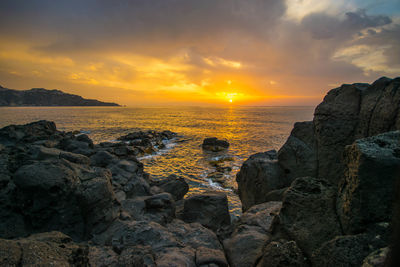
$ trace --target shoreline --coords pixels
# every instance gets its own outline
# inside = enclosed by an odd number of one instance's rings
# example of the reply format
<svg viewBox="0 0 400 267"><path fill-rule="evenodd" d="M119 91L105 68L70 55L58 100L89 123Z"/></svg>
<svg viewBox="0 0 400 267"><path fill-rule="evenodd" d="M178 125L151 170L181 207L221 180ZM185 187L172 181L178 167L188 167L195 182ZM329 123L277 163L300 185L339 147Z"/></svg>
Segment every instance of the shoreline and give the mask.
<svg viewBox="0 0 400 267"><path fill-rule="evenodd" d="M236 177L244 213L236 220L231 222L226 194L211 192L184 197L190 188L185 180L175 175L171 175L161 180L152 180L136 156L155 152L155 144L162 148L164 139L171 140L176 134L167 131L161 132L151 131L129 133L119 139L128 143L95 143L86 135L58 131L53 122L41 121L24 125L13 125L0 129L0 195L1 199L0 248L7 256L0 259L1 264L16 264L20 262L69 264L73 262L83 266L119 265L166 266L172 262L177 266L204 266L210 264L218 266L279 266L284 263L291 266L360 266L366 262L384 262L390 249L390 241L393 205L395 184L398 180L400 167L400 79L381 78L371 85L362 84L344 85L329 92L322 103L316 107L313 121L296 123L287 141L279 150L254 154L245 161Z"/></svg>

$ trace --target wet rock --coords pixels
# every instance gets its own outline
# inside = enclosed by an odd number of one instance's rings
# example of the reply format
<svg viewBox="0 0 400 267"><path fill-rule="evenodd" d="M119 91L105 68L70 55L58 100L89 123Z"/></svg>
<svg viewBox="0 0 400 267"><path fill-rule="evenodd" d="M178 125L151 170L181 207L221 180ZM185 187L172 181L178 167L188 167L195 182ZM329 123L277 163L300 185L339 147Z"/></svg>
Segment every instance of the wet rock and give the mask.
<svg viewBox="0 0 400 267"><path fill-rule="evenodd" d="M282 170L277 159L277 154L275 150L272 150L267 152L254 154L245 161L242 166L236 177L236 180L238 184L238 190L240 199L241 199L243 211L245 211L254 205L262 203L266 201L266 196L270 191L280 189L289 186L290 183L284 177Z"/></svg>
<svg viewBox="0 0 400 267"><path fill-rule="evenodd" d="M185 180L185 179L181 177L177 177L176 175L170 175L165 179L157 181L152 181L151 184L158 187L159 188L163 191L170 193L174 198L174 200L181 200L188 191L189 190L189 186Z"/></svg>
<svg viewBox="0 0 400 267"><path fill-rule="evenodd" d="M221 151L226 149L230 146L229 145L228 141L224 140L217 139L216 137L212 137L210 138L205 138L203 141L202 146L203 150L205 150L215 152Z"/></svg>
<svg viewBox="0 0 400 267"><path fill-rule="evenodd" d="M390 221L392 216L395 184L399 180L400 160L400 131L386 133L373 137L357 140L353 145L346 147L345 154L345 161L347 165L347 170L344 178L341 182L337 203L337 210L344 232L348 234L355 234L367 229L368 225L384 221Z"/></svg>
<svg viewBox="0 0 400 267"><path fill-rule="evenodd" d="M146 212L150 215L150 220L155 221L159 223L164 224L172 221L173 218L175 218L175 202L171 194L167 193L162 193L160 194L154 195L145 199Z"/></svg>
<svg viewBox="0 0 400 267"><path fill-rule="evenodd" d="M304 256L302 252L297 245L295 241L280 240L276 241L272 241L265 247L262 258L256 267L281 267L288 266L299 267L303 267L310 266L306 261Z"/></svg>
<svg viewBox="0 0 400 267"><path fill-rule="evenodd" d="M226 194L222 193L214 192L210 192L199 195L194 195L186 199L184 203L183 220L190 223L194 222L198 222L216 232L219 228L230 225L230 218L228 206L228 202Z"/></svg>
<svg viewBox="0 0 400 267"><path fill-rule="evenodd" d="M321 246L321 244L329 240L342 233L335 210L336 187L324 180L308 177L297 178L286 192L280 212L280 225L283 229L298 245L307 256L311 256L312 252Z"/></svg>
<svg viewBox="0 0 400 267"><path fill-rule="evenodd" d="M283 170L289 182L293 181L295 178L307 176L317 177L317 165L316 142L314 134L314 127L312 121L308 121L306 122L296 122L290 135L286 142L280 149L278 153L278 158L279 164Z"/></svg>

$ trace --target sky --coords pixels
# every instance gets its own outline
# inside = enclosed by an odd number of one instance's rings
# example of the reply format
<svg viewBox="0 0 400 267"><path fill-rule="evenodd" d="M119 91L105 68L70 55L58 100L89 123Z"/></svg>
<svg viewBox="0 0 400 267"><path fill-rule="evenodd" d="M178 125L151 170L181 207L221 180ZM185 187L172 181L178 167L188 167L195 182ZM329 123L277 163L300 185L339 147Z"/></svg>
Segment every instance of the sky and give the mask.
<svg viewBox="0 0 400 267"><path fill-rule="evenodd" d="M0 85L7 88L18 89L41 88L58 89L85 97L114 102L127 106L148 105L282 105L317 105L329 90L345 83L366 82L370 83L382 76L393 78L400 75L400 1L396 0L163 0L67 0L0 0Z"/></svg>

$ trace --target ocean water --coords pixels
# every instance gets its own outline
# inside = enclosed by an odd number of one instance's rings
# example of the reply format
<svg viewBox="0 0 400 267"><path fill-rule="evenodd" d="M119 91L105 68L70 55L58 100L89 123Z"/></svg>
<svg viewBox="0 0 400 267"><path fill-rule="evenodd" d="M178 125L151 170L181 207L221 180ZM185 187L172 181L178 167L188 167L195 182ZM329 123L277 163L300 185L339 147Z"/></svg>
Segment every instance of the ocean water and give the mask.
<svg viewBox="0 0 400 267"><path fill-rule="evenodd" d="M0 128L12 124L22 124L43 119L55 122L59 130L68 131L78 130L88 134L95 143L113 140L122 135L139 130L169 130L178 133L179 137L168 143L166 148L153 155L146 156L140 159L144 164L146 172L156 179L161 179L171 174L184 177L191 187L187 196L198 193L209 191L223 191L227 193L229 201L230 211L233 215L239 215L241 211L241 203L235 192L237 188L235 177L243 162L252 154L280 148L288 137L295 121L311 120L315 107L233 107L140 107L134 108L120 107L0 107ZM205 137L215 137L227 139L230 144L229 150L216 153L203 151L200 146Z"/></svg>

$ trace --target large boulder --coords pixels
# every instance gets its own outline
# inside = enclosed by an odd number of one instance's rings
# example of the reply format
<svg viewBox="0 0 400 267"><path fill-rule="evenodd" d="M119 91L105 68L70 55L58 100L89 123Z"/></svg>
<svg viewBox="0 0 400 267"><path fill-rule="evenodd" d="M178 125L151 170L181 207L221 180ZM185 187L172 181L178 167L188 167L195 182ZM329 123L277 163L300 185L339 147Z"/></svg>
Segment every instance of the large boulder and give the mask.
<svg viewBox="0 0 400 267"><path fill-rule="evenodd" d="M225 239L223 243L227 257L231 266L236 267L254 266L259 260L263 254L263 249L268 242L270 241L272 228L274 221L281 207L281 202L269 202L256 205L250 208L248 211L241 215L238 221L235 225L234 231L229 238Z"/></svg>
<svg viewBox="0 0 400 267"><path fill-rule="evenodd" d="M188 191L189 190L189 186L185 179L181 177L177 177L177 176L173 174L164 179L156 181L152 181L151 183L153 186L157 186L159 188L163 191L170 193L176 201L181 200Z"/></svg>
<svg viewBox="0 0 400 267"><path fill-rule="evenodd" d="M296 122L289 137L284 145L278 150L278 161L283 170L289 182L293 181L295 178L309 176L316 177L317 173L317 163L316 142L314 134L314 129L312 120L305 122Z"/></svg>
<svg viewBox="0 0 400 267"><path fill-rule="evenodd" d="M396 183L400 178L400 132L396 131L358 140L352 145L345 148L345 161L347 165L346 173L344 178L341 182L337 203L337 210L343 229L346 234L354 234L365 230L371 224L384 221L389 222L391 219L395 194L394 190Z"/></svg>
<svg viewBox="0 0 400 267"><path fill-rule="evenodd" d="M1 206L2 214L8 214L1 224L14 223L14 231L0 232L2 237L18 237L23 233L22 229L28 233L55 230L62 231L75 239L81 240L87 238L96 233L105 229L113 220L119 216L119 209L110 182L111 174L108 170L92 168L72 163L64 159L49 159L42 161L30 161L18 168L8 183L9 191L2 191L4 197L9 199L5 206Z"/></svg>
<svg viewBox="0 0 400 267"><path fill-rule="evenodd" d="M205 138L203 141L202 146L203 150L205 150L215 152L221 151L227 149L229 146L229 142L225 140L221 140L216 138L217 137L211 137L209 138Z"/></svg>
<svg viewBox="0 0 400 267"><path fill-rule="evenodd" d="M242 166L236 177L236 180L238 184L238 193L242 203L242 207L243 211L248 210L251 206L262 203L266 201L266 196L270 191L286 187L291 184L285 177L278 162L277 154L275 150L272 150L267 152L254 154L245 161Z"/></svg>
<svg viewBox="0 0 400 267"><path fill-rule="evenodd" d="M315 135L317 143L318 155L318 175L330 181L331 183L336 184L343 175L344 166L340 159L345 146L351 144L354 140L354 130L358 123L358 119L362 92L370 85L366 84L354 84L352 85L342 85L341 87L331 90L325 97L322 103L315 108L314 119Z"/></svg>
<svg viewBox="0 0 400 267"><path fill-rule="evenodd" d="M194 222L198 222L202 224L202 225L215 231L223 227L229 226L231 222L230 217L228 206L228 202L227 197L225 193L215 192L211 192L198 195L194 195L187 198L184 202L184 207L182 217L184 221L190 223Z"/></svg>
<svg viewBox="0 0 400 267"><path fill-rule="evenodd" d="M55 123L53 122L43 120L41 121L33 122L28 124L22 125L11 125L0 129L0 143L7 145L13 145L16 143L29 142L33 142L43 140L54 139L61 138L56 134L58 134Z"/></svg>
<svg viewBox="0 0 400 267"><path fill-rule="evenodd" d="M335 209L336 187L324 180L318 179L311 177L302 177L295 180L286 192L279 215L280 219L280 226L284 232L288 234L289 237L293 239L307 256L311 256L312 252L319 247L323 243L337 236L342 234L340 226Z"/></svg>

